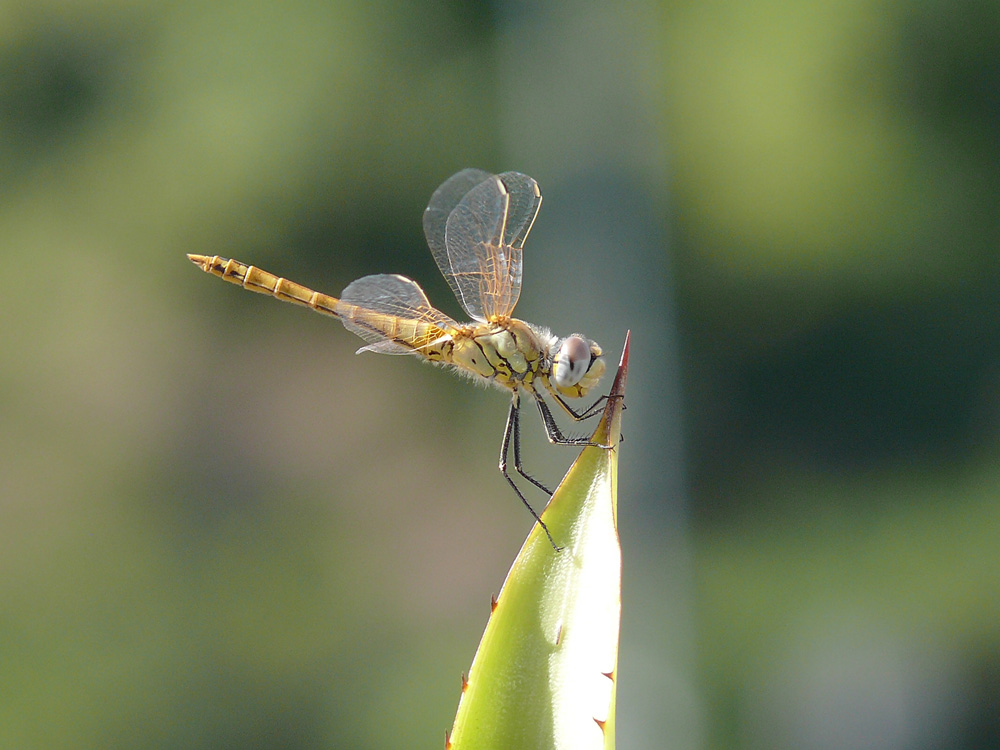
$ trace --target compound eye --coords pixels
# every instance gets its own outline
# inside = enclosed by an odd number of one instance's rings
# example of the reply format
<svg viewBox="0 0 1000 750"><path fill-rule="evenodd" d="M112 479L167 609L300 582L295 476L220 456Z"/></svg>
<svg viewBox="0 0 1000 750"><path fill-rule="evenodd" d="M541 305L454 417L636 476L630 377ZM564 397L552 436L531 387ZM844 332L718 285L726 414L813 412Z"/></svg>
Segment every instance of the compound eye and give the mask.
<svg viewBox="0 0 1000 750"><path fill-rule="evenodd" d="M589 368L591 361L591 352L587 341L580 336L574 335L565 338L554 360L552 377L558 387L565 388L571 387L579 383Z"/></svg>

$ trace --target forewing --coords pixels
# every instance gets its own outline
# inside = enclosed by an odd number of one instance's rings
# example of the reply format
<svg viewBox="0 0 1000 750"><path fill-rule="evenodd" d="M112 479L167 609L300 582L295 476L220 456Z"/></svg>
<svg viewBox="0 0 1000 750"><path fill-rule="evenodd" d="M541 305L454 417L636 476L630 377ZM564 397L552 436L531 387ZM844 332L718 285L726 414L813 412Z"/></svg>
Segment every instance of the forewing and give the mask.
<svg viewBox="0 0 1000 750"><path fill-rule="evenodd" d="M475 320L488 321L498 308L498 299L505 291L504 281L507 259L502 243L503 233L509 201L509 195L498 177L494 176L469 191L451 213L448 219L445 238L450 268L446 275L462 306Z"/></svg>
<svg viewBox="0 0 1000 750"><path fill-rule="evenodd" d="M511 314L519 296L522 270L521 248L537 214L541 199L537 184L533 179L517 172L508 172L497 177L478 169L466 169L446 181L433 195L424 216L424 230L434 258L463 308L474 319L480 321Z"/></svg>
<svg viewBox="0 0 1000 750"><path fill-rule="evenodd" d="M503 235L503 245L507 247L506 280L509 289L505 294L505 300L508 305L508 309L497 311L503 315L508 315L512 312L520 294L522 275L522 248L539 210L542 198L536 180L519 172L506 172L499 176L510 197L507 212L506 224Z"/></svg>
<svg viewBox="0 0 1000 750"><path fill-rule="evenodd" d="M423 291L417 283L401 275L380 274L363 277L351 283L343 292L335 310L346 328L369 343L359 351L374 351L379 353L400 354L420 353L430 345L451 334L458 324L448 316L432 307Z"/></svg>
<svg viewBox="0 0 1000 750"><path fill-rule="evenodd" d="M443 272L448 267L445 234L446 223L450 214L468 192L479 184L494 176L490 173L480 169L468 168L455 174L436 189L430 200L424 215L423 224L426 238L436 261L440 258L445 259L443 263L439 260L438 264Z"/></svg>
<svg viewBox="0 0 1000 750"><path fill-rule="evenodd" d="M425 235L434 260L466 312L474 318L482 322L483 318L469 310L465 303L462 287L456 279L456 274L466 269L456 268L453 260L449 255L445 239L447 222L450 215L470 190L494 176L488 172L472 168L467 168L455 174L442 184L433 194L424 215L423 222Z"/></svg>
<svg viewBox="0 0 1000 750"><path fill-rule="evenodd" d="M539 211L542 198L537 183L533 178L518 172L507 172L498 175L510 197L507 220L504 236L504 241L514 247L521 249Z"/></svg>

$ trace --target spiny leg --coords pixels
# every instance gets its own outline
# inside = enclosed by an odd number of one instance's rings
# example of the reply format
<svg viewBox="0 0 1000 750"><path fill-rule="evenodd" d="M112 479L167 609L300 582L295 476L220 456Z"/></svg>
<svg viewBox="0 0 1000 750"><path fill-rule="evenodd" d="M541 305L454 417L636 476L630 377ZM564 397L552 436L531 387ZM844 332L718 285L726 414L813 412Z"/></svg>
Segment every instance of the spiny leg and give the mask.
<svg viewBox="0 0 1000 750"><path fill-rule="evenodd" d="M556 423L548 406L539 394L533 394L548 438L549 442L560 445L587 446L599 445L591 441L589 437L568 438L563 434Z"/></svg>
<svg viewBox="0 0 1000 750"><path fill-rule="evenodd" d="M578 413L571 407L554 391L550 389L550 394L557 403L576 421L582 421L597 415L603 411L601 407L603 403L611 398L624 398L624 395L618 395L612 396L604 395L598 398L595 403L582 412ZM620 434L619 441L624 443L624 436ZM550 441L562 444L555 440L550 436ZM628 407L623 403L621 408L624 410ZM587 443L587 445L599 445L592 443ZM570 443L569 444L575 445L578 443ZM601 447L610 447L608 446L598 446ZM543 422L545 418L543 414ZM539 403L541 406L541 399ZM548 427L546 429L548 433Z"/></svg>
<svg viewBox="0 0 1000 750"><path fill-rule="evenodd" d="M503 437L500 455L499 467L502 474L522 502L545 533L552 547L557 551L563 549L557 545L547 527L516 485L507 470L507 458L512 434L514 435L515 455L515 467L524 476L551 495L547 490L519 469L519 433L518 426L519 396L515 390Z"/></svg>
<svg viewBox="0 0 1000 750"><path fill-rule="evenodd" d="M524 478L546 493L547 496L552 496L552 491L542 484L532 476L525 472L522 466L520 451L520 435L519 408L513 411L513 443L514 465L517 472Z"/></svg>
<svg viewBox="0 0 1000 750"><path fill-rule="evenodd" d="M588 419L601 413L604 402L608 400L609 396L603 395L598 398L596 402L586 409L578 413L567 403L555 391L550 389L550 394L568 415L576 421L582 421Z"/></svg>

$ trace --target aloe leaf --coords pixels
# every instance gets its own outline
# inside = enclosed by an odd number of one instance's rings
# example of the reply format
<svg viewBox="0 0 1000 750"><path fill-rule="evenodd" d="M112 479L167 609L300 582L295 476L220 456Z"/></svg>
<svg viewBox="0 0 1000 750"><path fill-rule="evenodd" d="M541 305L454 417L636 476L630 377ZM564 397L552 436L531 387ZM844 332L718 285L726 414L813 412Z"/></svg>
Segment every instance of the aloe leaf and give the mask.
<svg viewBox="0 0 1000 750"><path fill-rule="evenodd" d="M453 750L528 749L579 750L613 749L620 607L621 555L617 527L617 481L618 447L629 346L627 336L621 362L604 413L590 441L598 445L585 447L555 491L541 517L562 550L555 550L537 523L522 547L498 596L463 689L453 729L445 746Z"/></svg>

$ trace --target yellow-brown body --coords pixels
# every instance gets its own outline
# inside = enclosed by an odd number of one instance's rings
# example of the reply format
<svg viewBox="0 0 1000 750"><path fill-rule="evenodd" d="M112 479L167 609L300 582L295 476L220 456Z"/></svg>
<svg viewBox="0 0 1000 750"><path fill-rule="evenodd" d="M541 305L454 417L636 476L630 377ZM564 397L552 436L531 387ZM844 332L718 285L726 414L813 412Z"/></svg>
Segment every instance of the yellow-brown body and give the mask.
<svg viewBox="0 0 1000 750"><path fill-rule="evenodd" d="M538 488L551 493L521 468L519 442L519 407L522 392L530 394L540 414L550 443L587 446L587 438L567 438L561 433L542 394L543 390L575 421L597 415L600 401L578 413L562 397L580 398L596 385L606 368L599 345L577 333L561 339L542 328L511 317L521 289L523 245L538 212L542 197L535 180L516 171L495 175L476 169L465 169L452 176L434 192L423 217L424 231L433 257L464 311L475 321L463 325L433 307L417 283L400 275L385 274L368 275L351 283L337 299L252 266L217 256L188 255L189 259L205 271L244 288L331 315L368 343L358 351L415 355L510 391L511 404L502 442L499 469L536 520L546 528L507 471L508 447L513 446L514 468Z"/></svg>
<svg viewBox="0 0 1000 750"><path fill-rule="evenodd" d="M310 308L320 313L338 318L360 335L367 330L378 343L362 348L391 353L412 353L438 364L450 366L465 374L484 379L502 388L533 391L539 382L550 389L549 376L552 364L552 347L558 340L547 331L515 318L499 318L482 323L458 324L430 307L419 316L391 315L347 302L275 275L257 267L219 256L188 255L190 259L205 271L246 289ZM603 371L603 367L593 377L560 391L571 397L582 396ZM378 348L391 343L392 347Z"/></svg>

